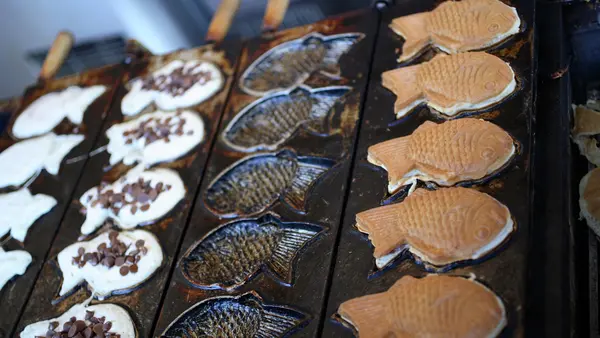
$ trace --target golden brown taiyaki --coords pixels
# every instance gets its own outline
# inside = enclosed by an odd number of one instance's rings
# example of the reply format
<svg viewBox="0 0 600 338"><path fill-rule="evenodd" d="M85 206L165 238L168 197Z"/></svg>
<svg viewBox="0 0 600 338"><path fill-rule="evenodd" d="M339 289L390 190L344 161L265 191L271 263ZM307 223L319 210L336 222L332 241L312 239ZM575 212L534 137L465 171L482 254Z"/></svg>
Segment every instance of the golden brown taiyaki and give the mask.
<svg viewBox="0 0 600 338"><path fill-rule="evenodd" d="M600 236L600 168L595 168L583 177L579 186L579 193L580 197L579 202L582 216L586 219L588 226L595 232L597 236Z"/></svg>
<svg viewBox="0 0 600 338"><path fill-rule="evenodd" d="M572 131L572 139L578 146L581 154L585 156L590 162L597 166L600 166L600 148L598 148L597 137L600 133L600 112L589 108L585 106L579 106L573 105L574 121L574 125Z"/></svg>
<svg viewBox="0 0 600 338"><path fill-rule="evenodd" d="M430 61L417 65L387 71L382 74L382 85L394 93L397 97L394 109L397 118L401 118L418 106L423 103L443 114L449 116L453 116L460 112L477 110L491 106L501 101L515 91L516 85L515 75L510 65L493 55L482 52L471 52L454 55L438 55Z"/></svg>
<svg viewBox="0 0 600 338"><path fill-rule="evenodd" d="M390 27L393 31L405 39L402 52L397 61L401 62L408 60L416 56L430 44L449 54L454 54L474 50L479 50L496 44L519 32L521 21L515 9L497 0L463 0L461 1L448 1L444 2L431 12L420 13L401 17L392 20Z"/></svg>
<svg viewBox="0 0 600 338"><path fill-rule="evenodd" d="M436 183L443 186L450 186L462 181L479 180L499 170L511 159L515 152L515 145L511 136L498 126L480 119L464 118L437 124L427 120L415 130L412 135L389 140L369 147L368 152L368 161L383 168L388 171L389 179L388 192L393 193L403 185L416 183L417 180Z"/></svg>
<svg viewBox="0 0 600 338"><path fill-rule="evenodd" d="M388 291L352 299L341 304L338 313L342 320L353 326L361 338L395 337L400 338L435 337L496 337L506 325L506 311L501 299L490 290L478 282L460 277L429 275L419 279L410 276L406 276L397 281Z"/></svg>
<svg viewBox="0 0 600 338"><path fill-rule="evenodd" d="M431 191L418 188L401 203L383 206L356 214L356 223L359 230L368 234L374 248L374 256L378 268L383 268L406 249L423 261L438 266L471 259L477 259L491 252L507 238L515 228L508 208L489 195L473 189L453 187Z"/></svg>

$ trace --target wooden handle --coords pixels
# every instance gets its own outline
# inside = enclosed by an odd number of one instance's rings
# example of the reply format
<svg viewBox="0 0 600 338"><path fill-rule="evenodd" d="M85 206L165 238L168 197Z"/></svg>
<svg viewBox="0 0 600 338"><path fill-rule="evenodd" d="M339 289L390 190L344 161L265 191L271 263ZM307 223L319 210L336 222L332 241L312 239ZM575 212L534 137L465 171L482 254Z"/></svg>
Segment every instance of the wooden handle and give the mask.
<svg viewBox="0 0 600 338"><path fill-rule="evenodd" d="M53 78L61 67L68 55L73 45L74 39L73 35L69 32L63 31L57 35L47 55L39 75L39 81L46 81Z"/></svg>
<svg viewBox="0 0 600 338"><path fill-rule="evenodd" d="M277 29L281 24L283 20L289 4L289 0L269 0L267 6L263 20L263 32L273 31Z"/></svg>
<svg viewBox="0 0 600 338"><path fill-rule="evenodd" d="M214 15L207 32L205 40L209 42L219 42L223 40L230 28L232 20L236 13L238 9L240 4L240 0L222 0L217 10Z"/></svg>

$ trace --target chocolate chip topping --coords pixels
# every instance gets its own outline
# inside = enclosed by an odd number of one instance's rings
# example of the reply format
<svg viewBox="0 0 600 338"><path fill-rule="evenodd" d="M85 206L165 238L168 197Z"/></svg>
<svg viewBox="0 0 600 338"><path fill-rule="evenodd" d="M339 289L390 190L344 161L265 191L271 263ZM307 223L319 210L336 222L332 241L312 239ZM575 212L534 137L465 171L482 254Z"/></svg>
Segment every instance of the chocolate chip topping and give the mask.
<svg viewBox="0 0 600 338"><path fill-rule="evenodd" d="M154 202L161 193L171 188L171 185L165 185L161 182L157 182L153 188L151 180L146 181L141 178L139 180L133 183L129 183L124 185L120 192L116 192L111 189L100 192L96 198L91 200L91 207L95 207L99 205L103 208L112 210L117 216L123 207L124 208L129 206L132 214L134 214L139 210L146 211L150 208L150 203Z"/></svg>
<svg viewBox="0 0 600 338"><path fill-rule="evenodd" d="M143 79L142 89L147 90L154 90L166 92L173 96L177 96L181 95L196 84L204 85L212 79L211 73L206 71L201 71L195 72L199 66L185 68L182 66L175 69L168 75L161 75L155 76L152 74L146 75Z"/></svg>
<svg viewBox="0 0 600 338"><path fill-rule="evenodd" d="M93 311L86 311L85 320L79 320L75 317L71 317L70 320L64 323L61 330L57 331L60 322L54 321L50 323L45 336L36 336L36 338L120 338L120 335L112 332L109 332L112 327L112 323L109 321L105 321L105 317L96 318Z"/></svg>
<svg viewBox="0 0 600 338"><path fill-rule="evenodd" d="M186 119L179 115L174 116L176 117L152 117L145 120L135 128L124 131L122 135L123 135L126 144L131 144L136 140L143 139L145 146L158 140L162 140L168 143L171 140L168 138L174 134L180 136L184 134L183 127L186 123ZM187 131L187 135L193 135L193 130Z"/></svg>

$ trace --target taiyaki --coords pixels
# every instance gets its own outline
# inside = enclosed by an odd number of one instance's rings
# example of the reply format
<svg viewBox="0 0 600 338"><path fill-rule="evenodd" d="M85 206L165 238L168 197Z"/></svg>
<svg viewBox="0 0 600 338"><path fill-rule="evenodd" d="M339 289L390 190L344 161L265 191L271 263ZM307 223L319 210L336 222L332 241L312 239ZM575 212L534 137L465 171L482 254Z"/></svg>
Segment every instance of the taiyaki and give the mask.
<svg viewBox="0 0 600 338"><path fill-rule="evenodd" d="M59 317L41 321L27 325L24 330L19 334L20 338L57 337L76 337L103 338L107 337L112 338L136 338L137 334L133 321L126 310L119 306L112 304L104 304L88 305L91 299L73 306Z"/></svg>
<svg viewBox="0 0 600 338"><path fill-rule="evenodd" d="M417 56L427 45L432 45L449 54L453 54L475 50L480 50L499 43L518 33L522 24L515 8L509 6L498 0L463 0L461 1L447 1L440 4L437 8L430 12L421 13L400 17L391 21L390 28L405 39L402 52L397 61L402 62Z"/></svg>
<svg viewBox="0 0 600 338"><path fill-rule="evenodd" d="M293 151L285 149L276 153L264 153L245 157L222 171L209 185L204 196L205 206L214 213L222 217L250 216L262 212L278 200L281 199L296 210L303 212L308 193L314 182L334 164L331 160L323 158L297 156Z"/></svg>
<svg viewBox="0 0 600 338"><path fill-rule="evenodd" d="M63 158L75 147L84 140L84 135L57 135L53 133L48 134L34 138L21 141L14 144L0 153L0 188L8 187L12 186L17 187L27 182L30 178L43 169L53 175L57 175Z"/></svg>
<svg viewBox="0 0 600 338"><path fill-rule="evenodd" d="M127 116L136 115L153 102L162 110L167 111L194 106L203 102L215 95L223 87L224 81L223 75L217 66L209 62L194 60L189 61L175 60L145 77L136 78L129 82L130 91L123 98L121 104L122 113Z"/></svg>
<svg viewBox="0 0 600 338"><path fill-rule="evenodd" d="M256 100L239 112L223 131L223 141L230 147L238 151L249 152L260 150L274 150L282 143L288 139L302 126L316 134L329 135L333 116L335 102L341 102L344 95L350 91L352 87L342 86L336 86L313 89L301 86L291 91L282 92Z"/></svg>
<svg viewBox="0 0 600 338"><path fill-rule="evenodd" d="M203 141L205 132L203 122L199 114L192 111L185 110L177 112L169 112L157 111L143 115L133 120L111 126L106 132L109 142L106 149L111 154L109 162L112 166L121 161L127 166L138 162L146 168L157 163L172 161L187 153Z"/></svg>
<svg viewBox="0 0 600 338"><path fill-rule="evenodd" d="M56 205L57 201L52 197L47 195L41 194L32 195L26 187L18 190L3 194L0 194L0 238L10 232L11 236L20 242L24 242L29 228L38 218L47 213Z"/></svg>
<svg viewBox="0 0 600 338"><path fill-rule="evenodd" d="M502 300L486 287L476 281L463 278L439 275L429 275L418 279L411 276L406 276L397 281L388 291L352 299L341 304L338 310L338 314L344 322L352 326L361 338L404 337L497 337L507 324L506 311Z"/></svg>
<svg viewBox="0 0 600 338"><path fill-rule="evenodd" d="M103 299L117 292L121 294L130 292L153 275L163 262L163 251L155 235L145 230L121 231L120 232L112 231L103 233L88 241L75 243L62 250L57 257L58 264L62 273L63 280L58 296L63 297L77 286L86 281L89 288L98 299Z"/></svg>
<svg viewBox="0 0 600 338"><path fill-rule="evenodd" d="M353 45L364 38L364 33L349 33L326 36L316 33L310 33L301 38L283 43L269 50L251 64L245 71L240 79L240 88L249 94L257 96L261 96L274 92L290 89L302 83L313 73L318 71L324 75L335 78L340 76L339 60L341 56L349 51Z"/></svg>
<svg viewBox="0 0 600 338"><path fill-rule="evenodd" d="M515 153L515 144L511 136L501 128L489 122L482 120L469 118L448 121L440 124L427 121L420 125L411 135L390 140L368 147L368 161L383 168L388 171L389 179L388 191L392 193L398 190L402 185L413 184L418 180L435 183L444 186L450 186L462 181L479 180L496 172L506 165Z"/></svg>
<svg viewBox="0 0 600 338"><path fill-rule="evenodd" d="M106 91L107 87L99 85L83 88L75 86L69 87L62 91L50 93L42 96L29 105L16 119L12 128L12 134L18 138L28 138L44 134L53 130L66 117L74 124L78 125L82 123L83 116L88 107L92 103Z"/></svg>
<svg viewBox="0 0 600 338"><path fill-rule="evenodd" d="M356 226L362 232L367 233L374 247L374 256L378 268L383 268L406 249L423 262L439 266L448 265L456 262L480 258L493 250L505 240L514 231L514 224L508 208L489 195L472 189L457 187L453 187L430 191L418 188L401 203L383 206L356 214Z"/></svg>
<svg viewBox="0 0 600 338"><path fill-rule="evenodd" d="M222 296L207 299L196 304L184 312L172 322L160 336L165 338L196 337L251 337L274 338L285 337L305 323L307 319L306 315L298 311L283 306L265 305L262 298L254 291L237 296Z"/></svg>
<svg viewBox="0 0 600 338"><path fill-rule="evenodd" d="M23 275L28 267L32 260L32 256L27 252L23 250L15 250L6 252L0 246L0 269L2 272L0 275L0 292L4 286L10 280L17 275Z"/></svg>
<svg viewBox="0 0 600 338"><path fill-rule="evenodd" d="M112 184L96 186L90 189L82 195L80 199L86 219L81 228L81 232L86 235L91 233L103 224L107 218L112 218L117 226L124 229L129 229L139 225L145 225L162 217L175 207L185 196L186 189L178 173L175 170L160 168L140 172L136 167Z"/></svg>
<svg viewBox="0 0 600 338"><path fill-rule="evenodd" d="M589 227L595 232L597 236L600 236L600 168L595 168L586 174L581 180L579 186L579 202L581 215L585 218Z"/></svg>
<svg viewBox="0 0 600 338"><path fill-rule="evenodd" d="M424 103L444 115L453 116L460 112L476 110L489 107L501 101L515 91L516 85L515 74L509 65L497 57L483 52L472 52L460 54L444 56L439 55L430 61L417 65L387 71L382 74L382 82L383 86L393 92L397 97L394 108L396 118L401 118L418 106Z"/></svg>
<svg viewBox="0 0 600 338"><path fill-rule="evenodd" d="M585 156L588 160L588 161L597 166L600 166L600 149L597 144L597 137L600 133L600 112L586 107L573 105L574 121L574 126L572 130L572 139L578 146L581 154Z"/></svg>
<svg viewBox="0 0 600 338"><path fill-rule="evenodd" d="M300 251L322 232L323 228L317 225L297 222L282 222L278 217L269 213L257 219L251 219L239 220L224 224L210 232L188 250L179 264L186 279L196 286L207 289L221 288L231 290L242 285L261 270L268 270L279 279L289 285L293 282L293 266Z"/></svg>

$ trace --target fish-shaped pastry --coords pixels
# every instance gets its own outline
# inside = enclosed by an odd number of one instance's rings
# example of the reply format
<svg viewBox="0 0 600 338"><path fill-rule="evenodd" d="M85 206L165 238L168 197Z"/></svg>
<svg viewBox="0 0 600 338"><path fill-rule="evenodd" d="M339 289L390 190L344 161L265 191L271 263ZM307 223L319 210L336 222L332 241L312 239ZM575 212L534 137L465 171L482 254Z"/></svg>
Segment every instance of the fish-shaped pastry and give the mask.
<svg viewBox="0 0 600 338"><path fill-rule="evenodd" d="M10 232L11 236L20 242L24 242L29 228L37 219L51 210L56 205L57 201L52 197L47 195L41 194L32 195L30 191L26 188L21 189L0 195L0 238Z"/></svg>
<svg viewBox="0 0 600 338"><path fill-rule="evenodd" d="M221 337L250 337L273 338L286 337L307 321L307 315L284 306L266 305L261 297L254 291L249 292L238 296L222 296L207 299L195 304L175 319L160 336L164 338Z"/></svg>
<svg viewBox="0 0 600 338"><path fill-rule="evenodd" d="M581 154L585 156L588 160L588 161L597 166L600 166L600 149L597 142L598 136L600 133L600 112L590 108L590 107L579 105L580 106L573 105L573 117L574 125L571 132L573 141L577 144Z"/></svg>
<svg viewBox="0 0 600 338"><path fill-rule="evenodd" d="M429 275L422 278L406 276L397 281L389 290L349 300L341 304L337 312L344 324L349 324L358 334L360 338L407 337L497 337L507 324L506 312L503 302L495 293L476 281L464 278L440 275Z"/></svg>
<svg viewBox="0 0 600 338"><path fill-rule="evenodd" d="M438 267L462 261L479 259L492 251L503 242L514 230L514 223L507 207L492 197L476 190L460 187L452 187L430 191L422 188L417 189L400 203L383 206L356 214L356 225L360 232L367 233L374 247L374 255L378 269L383 268L406 250L422 261Z"/></svg>
<svg viewBox="0 0 600 338"><path fill-rule="evenodd" d="M157 163L172 161L187 153L203 141L205 132L203 122L199 114L192 111L185 110L177 112L169 112L157 111L143 115L133 120L111 126L106 132L109 142L106 149L110 155L109 163L113 165L121 161L127 166L138 162L145 167L149 167Z"/></svg>
<svg viewBox="0 0 600 338"><path fill-rule="evenodd" d="M0 271L3 271L0 275L0 292L4 286L10 280L17 275L23 275L28 267L32 260L32 256L27 252L23 250L15 250L6 252L0 246Z"/></svg>
<svg viewBox="0 0 600 338"><path fill-rule="evenodd" d="M482 52L471 52L445 56L439 55L430 61L417 65L387 71L382 74L382 85L396 95L394 110L397 118L403 117L423 102L440 113L449 116L454 116L459 113L477 110L490 107L500 102L515 91L516 85L515 75L510 65L493 55Z"/></svg>
<svg viewBox="0 0 600 338"><path fill-rule="evenodd" d="M600 168L595 168L586 174L581 180L579 186L579 202L581 215L585 218L588 225L596 234L598 236L600 236Z"/></svg>
<svg viewBox="0 0 600 338"><path fill-rule="evenodd" d="M111 304L101 304L89 305L90 299L86 301L75 305L58 317L33 323L26 326L20 334L20 338L57 337L67 337L112 338L136 338L137 334L133 320L125 309L117 305Z"/></svg>
<svg viewBox="0 0 600 338"><path fill-rule="evenodd" d="M75 86L69 87L62 91L50 93L42 96L29 105L16 119L12 128L12 134L18 138L28 138L41 135L50 132L66 118L74 124L79 125L82 123L84 113L91 104L106 91L107 87L99 85L83 88Z"/></svg>
<svg viewBox="0 0 600 338"><path fill-rule="evenodd" d="M350 91L352 87L342 86L336 86L313 89L301 86L290 91L286 91L262 98L255 101L238 113L225 129L222 136L224 142L230 147L238 151L249 152L260 150L274 150L281 144L287 140L302 126L319 135L329 135L335 102L342 102L344 95Z"/></svg>
<svg viewBox="0 0 600 338"><path fill-rule="evenodd" d="M65 296L85 281L96 298L103 299L117 293L120 294L129 293L151 277L162 264L163 260L163 251L155 235L145 230L135 230L118 232L114 231L105 232L88 241L78 242L68 246L59 253L57 257L58 265L62 273L63 281L59 293L60 298Z"/></svg>
<svg viewBox="0 0 600 338"><path fill-rule="evenodd" d="M318 71L324 75L335 78L340 76L339 58L349 51L353 45L364 38L364 33L348 33L326 36L316 33L310 33L301 38L283 43L269 50L251 64L244 72L240 80L240 88L247 93L256 96L261 96L274 92L290 89L302 83L312 74Z"/></svg>
<svg viewBox="0 0 600 338"><path fill-rule="evenodd" d="M461 1L449 1L443 2L431 12L419 13L401 17L392 20L390 27L393 31L405 39L402 52L397 61L401 62L411 59L420 54L428 45L432 45L449 54L453 54L475 50L480 50L497 44L518 33L522 24L515 8L509 6L498 0L463 0Z"/></svg>
<svg viewBox="0 0 600 338"><path fill-rule="evenodd" d="M293 208L300 212L305 211L305 202L314 182L335 163L331 160L322 158L297 156L292 150L285 149L275 153L264 153L245 157L223 170L209 185L204 196L205 206L215 214L224 217L250 216L260 213L281 199Z"/></svg>
<svg viewBox="0 0 600 338"><path fill-rule="evenodd" d="M240 286L257 274L261 269L268 270L275 276L288 285L292 284L294 276L293 266L300 251L317 237L324 229L320 226L308 223L294 222L283 222L273 214L269 213L257 219L251 219L239 220L224 224L210 232L188 250L179 264L186 279L197 287L208 289L220 288L230 290Z"/></svg>
<svg viewBox="0 0 600 338"><path fill-rule="evenodd" d="M220 91L224 83L224 78L218 67L212 63L198 60L183 61L175 60L145 77L135 78L129 82L130 91L122 98L121 107L123 115L129 116L136 115L153 102L160 109L166 111L194 106L207 100Z"/></svg>
<svg viewBox="0 0 600 338"><path fill-rule="evenodd" d="M5 150L0 153L0 188L8 187L12 186L17 187L23 184L43 169L53 175L57 175L63 158L75 147L85 139L84 135L57 135L53 133L49 133L42 136L17 142Z"/></svg>
<svg viewBox="0 0 600 338"><path fill-rule="evenodd" d="M470 181L483 179L495 173L504 167L514 155L516 149L514 140L506 131L492 123L483 120L470 118L464 118L449 121L439 124L427 121L420 125L411 135L394 139L377 144L368 148L368 161L383 168L388 172L389 179L388 192L393 193L403 186L409 184L415 184L417 180L434 183L444 186L450 186L463 181Z"/></svg>

